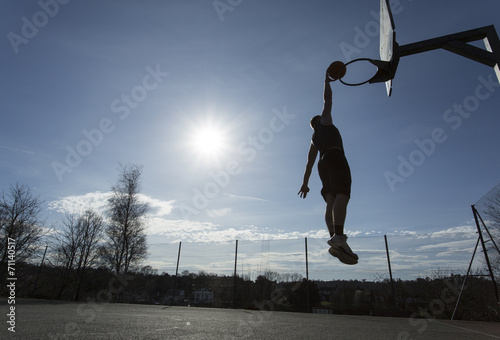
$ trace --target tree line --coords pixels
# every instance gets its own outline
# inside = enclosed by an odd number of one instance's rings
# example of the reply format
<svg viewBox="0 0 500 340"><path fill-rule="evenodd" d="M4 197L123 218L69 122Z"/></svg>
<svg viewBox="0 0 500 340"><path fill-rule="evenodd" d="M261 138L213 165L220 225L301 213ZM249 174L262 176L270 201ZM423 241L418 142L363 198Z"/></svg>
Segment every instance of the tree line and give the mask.
<svg viewBox="0 0 500 340"><path fill-rule="evenodd" d="M106 212L102 214L90 208L80 213L67 213L63 221L51 228L46 228L42 215L43 202L28 186L20 184L11 185L8 191L0 194L0 278L5 277L8 257L7 240L16 240L15 256L16 264L31 263L39 258L44 243L50 250L44 259L46 265L56 269L58 278L57 291L54 297L58 299L69 294L70 300L80 300L82 296L82 285L89 280L90 269L104 269L117 276L126 275L147 257L146 228L145 218L149 208L148 204L141 201L140 195L142 167L138 165L120 165L118 179L111 189L111 194L107 201Z"/></svg>

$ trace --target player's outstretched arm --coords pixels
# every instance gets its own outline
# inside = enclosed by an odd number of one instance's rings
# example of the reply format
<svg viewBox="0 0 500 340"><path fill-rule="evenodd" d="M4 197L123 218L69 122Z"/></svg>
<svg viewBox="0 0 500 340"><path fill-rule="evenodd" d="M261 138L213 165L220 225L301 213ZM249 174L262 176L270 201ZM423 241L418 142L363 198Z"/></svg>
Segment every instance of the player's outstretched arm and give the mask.
<svg viewBox="0 0 500 340"><path fill-rule="evenodd" d="M298 193L298 194L302 198L306 198L307 194L309 191L308 184L311 173L318 153L318 149L311 143L308 154L308 158L305 171L304 174L303 183L301 188Z"/></svg>
<svg viewBox="0 0 500 340"><path fill-rule="evenodd" d="M329 77L327 73L325 74L324 89L324 105L321 117L321 123L324 125L333 125L332 117L331 113L332 109L332 92L330 84L331 80L332 81Z"/></svg>

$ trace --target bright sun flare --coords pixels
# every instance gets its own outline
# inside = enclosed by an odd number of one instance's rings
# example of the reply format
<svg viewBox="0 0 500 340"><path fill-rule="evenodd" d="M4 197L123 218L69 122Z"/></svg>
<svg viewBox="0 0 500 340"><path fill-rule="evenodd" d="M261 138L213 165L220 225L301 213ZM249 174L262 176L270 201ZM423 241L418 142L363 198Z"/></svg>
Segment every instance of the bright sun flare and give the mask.
<svg viewBox="0 0 500 340"><path fill-rule="evenodd" d="M212 128L205 128L200 130L195 138L195 142L196 146L202 154L214 154L220 151L223 144L223 140L221 134L220 136L220 131L216 131L216 129Z"/></svg>
<svg viewBox="0 0 500 340"><path fill-rule="evenodd" d="M195 152L202 158L209 161L215 161L219 159L222 155L226 146L226 142L224 132L220 127L211 124L207 124L202 126L195 130L192 139L192 146Z"/></svg>

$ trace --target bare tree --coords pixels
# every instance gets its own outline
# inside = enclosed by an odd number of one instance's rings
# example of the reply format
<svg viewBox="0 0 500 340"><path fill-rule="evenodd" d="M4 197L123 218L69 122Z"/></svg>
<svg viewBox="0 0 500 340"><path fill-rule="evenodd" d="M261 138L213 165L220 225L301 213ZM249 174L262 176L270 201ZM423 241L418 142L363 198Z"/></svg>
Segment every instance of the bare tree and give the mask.
<svg viewBox="0 0 500 340"><path fill-rule="evenodd" d="M500 191L496 191L490 198L488 198L486 205L486 210L485 212L489 219L491 220L493 228L498 232L500 229Z"/></svg>
<svg viewBox="0 0 500 340"><path fill-rule="evenodd" d="M80 296L82 285L86 278L87 270L95 265L98 259L100 242L104 232L104 221L102 216L90 209L79 215L67 215L60 232L54 236L56 243L56 260L59 266L61 274L61 285L59 288L58 298L60 298L68 284L72 284L73 288L72 295L72 300L78 300Z"/></svg>
<svg viewBox="0 0 500 340"><path fill-rule="evenodd" d="M143 267L139 270L139 273L146 276L153 275L158 275L158 270L153 268L152 266L148 265L147 265Z"/></svg>
<svg viewBox="0 0 500 340"><path fill-rule="evenodd" d="M272 282L279 281L280 277L280 275L278 272L272 271L268 269L267 271L266 269L263 276L268 280Z"/></svg>
<svg viewBox="0 0 500 340"><path fill-rule="evenodd" d="M43 202L40 198L33 195L31 190L28 186L16 184L11 186L8 193L2 192L0 195L0 268L7 262L7 244L9 239L14 240L16 252L16 261L25 261L30 259L38 248L43 234L43 229L44 221L41 217L41 207Z"/></svg>
<svg viewBox="0 0 500 340"><path fill-rule="evenodd" d="M67 214L65 220L61 223L61 227L57 234L53 235L55 252L54 265L59 269L60 277L60 286L57 295L57 299L60 299L68 284L70 284L72 272L76 261L77 254L80 243L80 237L77 232L78 218L76 214Z"/></svg>
<svg viewBox="0 0 500 340"><path fill-rule="evenodd" d="M485 213L488 218L490 224L488 230L492 242L487 246L488 250L488 255L496 277L498 277L500 273L500 206L500 191L497 186L497 188L493 189L491 194L487 200L487 202L485 205Z"/></svg>
<svg viewBox="0 0 500 340"><path fill-rule="evenodd" d="M103 248L103 255L105 260L116 274L126 274L132 269L131 266L136 265L147 256L147 250L145 228L145 217L149 209L148 204L140 201L140 183L142 172L142 168L136 165L120 165L120 172L118 181L112 188L112 194L108 201L108 210L109 224L106 229L107 240Z"/></svg>

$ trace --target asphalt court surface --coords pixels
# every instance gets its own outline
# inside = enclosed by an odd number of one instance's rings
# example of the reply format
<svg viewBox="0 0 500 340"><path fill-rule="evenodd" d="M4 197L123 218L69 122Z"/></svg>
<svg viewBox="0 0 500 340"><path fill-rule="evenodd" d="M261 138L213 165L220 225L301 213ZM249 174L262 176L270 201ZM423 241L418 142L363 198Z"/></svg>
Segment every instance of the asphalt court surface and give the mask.
<svg viewBox="0 0 500 340"><path fill-rule="evenodd" d="M9 306L3 298L0 307L2 317L0 339L197 339L355 339L396 339L400 340L419 339L477 339L500 339L500 323L436 320L381 317L334 315L277 312L273 311L218 309L187 307L172 307L168 306L77 302L59 302L40 300L16 300L15 333L9 331Z"/></svg>

